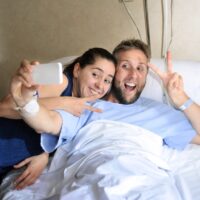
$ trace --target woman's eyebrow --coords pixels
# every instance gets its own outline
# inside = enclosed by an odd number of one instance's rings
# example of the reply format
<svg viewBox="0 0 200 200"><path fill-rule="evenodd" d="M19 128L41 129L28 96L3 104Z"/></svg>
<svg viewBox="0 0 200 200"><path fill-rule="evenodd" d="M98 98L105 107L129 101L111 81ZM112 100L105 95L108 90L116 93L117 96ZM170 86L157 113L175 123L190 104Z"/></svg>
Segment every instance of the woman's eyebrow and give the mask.
<svg viewBox="0 0 200 200"><path fill-rule="evenodd" d="M104 73L104 70L98 67L93 67L93 69L95 69L101 72L102 73ZM110 76L112 78L114 78L114 75L110 74L107 75Z"/></svg>
<svg viewBox="0 0 200 200"><path fill-rule="evenodd" d="M123 61L128 62L129 62L129 60L127 60L121 59L117 61L121 62L125 62Z"/></svg>
<svg viewBox="0 0 200 200"><path fill-rule="evenodd" d="M92 68L92 69L96 69L103 72L103 70L99 67L95 66L93 67Z"/></svg>

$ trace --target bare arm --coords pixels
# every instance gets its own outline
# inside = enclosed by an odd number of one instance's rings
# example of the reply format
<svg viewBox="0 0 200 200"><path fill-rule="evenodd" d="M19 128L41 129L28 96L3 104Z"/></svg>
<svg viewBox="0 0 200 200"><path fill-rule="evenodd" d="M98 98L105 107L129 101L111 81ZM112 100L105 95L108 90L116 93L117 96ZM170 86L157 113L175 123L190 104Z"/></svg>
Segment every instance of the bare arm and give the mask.
<svg viewBox="0 0 200 200"><path fill-rule="evenodd" d="M44 106L41 102L39 103L35 100L33 100L33 95L39 86L34 84L32 79L32 75L31 70L27 70L22 73L16 73L12 80L11 85L11 93L16 106L14 107L18 107L18 111L20 115L26 122L29 125L38 132L48 132L57 135L60 131L61 126L62 122L61 116L57 112L50 110ZM101 110L92 107L86 104L87 101L93 101L101 96L96 95L96 96L82 98L62 97L58 97L53 99L49 99L49 103L54 108L63 108L69 111L71 108L73 110L78 109L76 115L80 115L83 110L86 109L97 112L101 112ZM27 112L27 107L29 108Z"/></svg>
<svg viewBox="0 0 200 200"><path fill-rule="evenodd" d="M0 101L0 117L3 117L13 119L19 119L21 118L17 111L16 111L12 108L16 105L15 104L11 95L9 95L5 97Z"/></svg>
<svg viewBox="0 0 200 200"><path fill-rule="evenodd" d="M102 110L91 106L86 104L88 103L86 102L90 102L100 98L100 95L93 95L95 96L86 97L82 98L72 97L65 96L67 97L59 97L40 99L39 102L44 105L47 109L61 109L66 111L76 116L80 116L85 109L89 110L93 112L102 112Z"/></svg>
<svg viewBox="0 0 200 200"><path fill-rule="evenodd" d="M16 168L20 168L24 166L28 166L27 167L19 176L15 181L15 189L22 189L28 186L33 184L41 174L43 170L44 170L48 163L49 158L49 154L44 152L42 154L30 157L21 162L14 166Z"/></svg>
<svg viewBox="0 0 200 200"><path fill-rule="evenodd" d="M193 103L190 107L185 110L184 109L184 113L190 121L196 131L197 131L198 135L193 139L192 143L196 144L200 144L200 106L198 104L194 103Z"/></svg>
<svg viewBox="0 0 200 200"><path fill-rule="evenodd" d="M25 122L39 133L46 132L54 135L58 135L60 131L62 124L62 119L58 112L49 110L44 107L45 106L39 105L39 110L36 114L32 115L31 116L26 114L23 110L23 109L19 112L22 118Z"/></svg>
<svg viewBox="0 0 200 200"><path fill-rule="evenodd" d="M62 84L50 85L42 85L38 87L38 91L40 96L40 98L53 97L59 97L64 90L67 86L68 84L68 80L66 76L64 74L63 77L63 82ZM13 119L20 119L21 117L18 112L13 109L14 105L15 107L15 103L13 100L12 96L9 94L0 101L0 117L3 117ZM26 74L30 69L32 66L32 64L36 64L39 62L31 62L24 60L18 69L17 73L18 73L23 76L23 77L25 81L29 81ZM54 107L54 100L56 100L57 99L52 98L55 99L51 101L43 99L42 102L43 105L47 104L47 107L50 109L57 109L57 107Z"/></svg>
<svg viewBox="0 0 200 200"><path fill-rule="evenodd" d="M21 119L21 117L19 113L14 109L16 106L16 105L11 95L9 94L1 100L0 101L0 117L2 117L12 119ZM47 108L51 110L60 109L62 109L62 105L64 104L57 104L60 102L64 101L64 98L66 97L55 96L53 97L39 98L38 101ZM50 87L52 86L47 86ZM53 90L52 93L53 95Z"/></svg>
<svg viewBox="0 0 200 200"><path fill-rule="evenodd" d="M83 111L83 110L87 109L94 112L101 112L101 110L94 108L91 106L86 105L86 102L95 100L101 96L95 96L83 98L67 97L60 97L61 94L67 86L68 85L68 81L67 77L63 74L63 82L62 84L54 85L40 85L38 88L39 97L38 101L49 110L62 109L67 111L76 116L80 116ZM12 108L16 106L11 95L8 95L7 97L3 99L0 103L0 116L3 117L14 119L20 119L21 117L19 113L15 110ZM26 84L31 80L29 74L30 76L31 69L32 67L28 61L23 61L17 73L23 78L24 83L26 83Z"/></svg>
<svg viewBox="0 0 200 200"><path fill-rule="evenodd" d="M173 72L173 69L171 55L168 51L167 60L167 72L163 72L153 64L149 64L149 67L160 77L167 92L171 100L171 101L176 108L178 108L184 104L189 98L185 91L184 90L184 86L182 77L178 74ZM197 103L192 103L190 106L183 111L185 115L191 123L193 127L196 131L197 132L197 136L193 139L192 143L200 144L200 105L196 104Z"/></svg>
<svg viewBox="0 0 200 200"><path fill-rule="evenodd" d="M48 110L42 105L37 104L37 100L33 101L34 105L31 109L27 112L25 108L26 105L29 104L33 97L33 95L38 88L38 85L34 85L32 81L31 72L27 71L25 76L20 75L22 74L16 73L11 82L10 88L11 94L16 104L20 109L19 108L19 113L24 120L33 128L38 132L46 132L57 135L59 132L62 124L62 120L60 115L57 112Z"/></svg>

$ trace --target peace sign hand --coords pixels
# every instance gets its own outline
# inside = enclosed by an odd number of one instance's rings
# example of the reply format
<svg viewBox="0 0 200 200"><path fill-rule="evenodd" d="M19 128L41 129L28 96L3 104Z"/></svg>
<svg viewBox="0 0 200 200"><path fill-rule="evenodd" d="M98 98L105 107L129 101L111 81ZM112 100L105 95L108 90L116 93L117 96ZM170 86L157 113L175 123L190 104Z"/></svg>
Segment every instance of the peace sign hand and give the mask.
<svg viewBox="0 0 200 200"><path fill-rule="evenodd" d="M95 101L101 97L100 95L95 95L93 96L80 98L76 97L63 97L64 99L64 107L63 109L72 114L79 117L84 111L84 110L88 110L94 112L98 112L98 113L102 112L102 110L98 108L96 108L92 106L87 104L89 102Z"/></svg>
<svg viewBox="0 0 200 200"><path fill-rule="evenodd" d="M184 90L184 86L182 77L178 73L174 72L173 71L172 61L171 52L167 52L167 70L166 72L162 72L158 67L153 64L150 64L149 62L148 66L159 76L163 83L163 85L165 88L171 100L175 107L180 107L188 98L188 97Z"/></svg>

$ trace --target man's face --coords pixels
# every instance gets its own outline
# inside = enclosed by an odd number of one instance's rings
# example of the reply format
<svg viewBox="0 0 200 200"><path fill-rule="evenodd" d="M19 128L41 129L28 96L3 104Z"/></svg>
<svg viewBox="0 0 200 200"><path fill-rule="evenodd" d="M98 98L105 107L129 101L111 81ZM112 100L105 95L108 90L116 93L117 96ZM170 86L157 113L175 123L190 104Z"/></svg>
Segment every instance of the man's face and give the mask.
<svg viewBox="0 0 200 200"><path fill-rule="evenodd" d="M118 64L113 87L113 95L115 96L116 100L118 103L127 104L132 103L137 100L141 93L144 87L146 82L146 78L148 71L147 65L148 61L147 57L145 55L142 51L134 49L129 50L118 53Z"/></svg>

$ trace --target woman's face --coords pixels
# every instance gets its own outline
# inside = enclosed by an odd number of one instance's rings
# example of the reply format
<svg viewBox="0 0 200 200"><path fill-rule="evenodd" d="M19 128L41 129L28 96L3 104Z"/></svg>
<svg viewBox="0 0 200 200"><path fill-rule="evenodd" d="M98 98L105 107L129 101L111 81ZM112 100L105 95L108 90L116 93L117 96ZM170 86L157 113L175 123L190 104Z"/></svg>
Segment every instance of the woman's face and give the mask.
<svg viewBox="0 0 200 200"><path fill-rule="evenodd" d="M96 58L96 60L94 64L88 65L81 69L79 64L78 62L75 66L73 76L74 74L74 82L73 95L77 97L85 97L92 96L98 94L102 97L108 92L111 86L115 73L115 68L114 64L110 61L106 59L102 58Z"/></svg>

